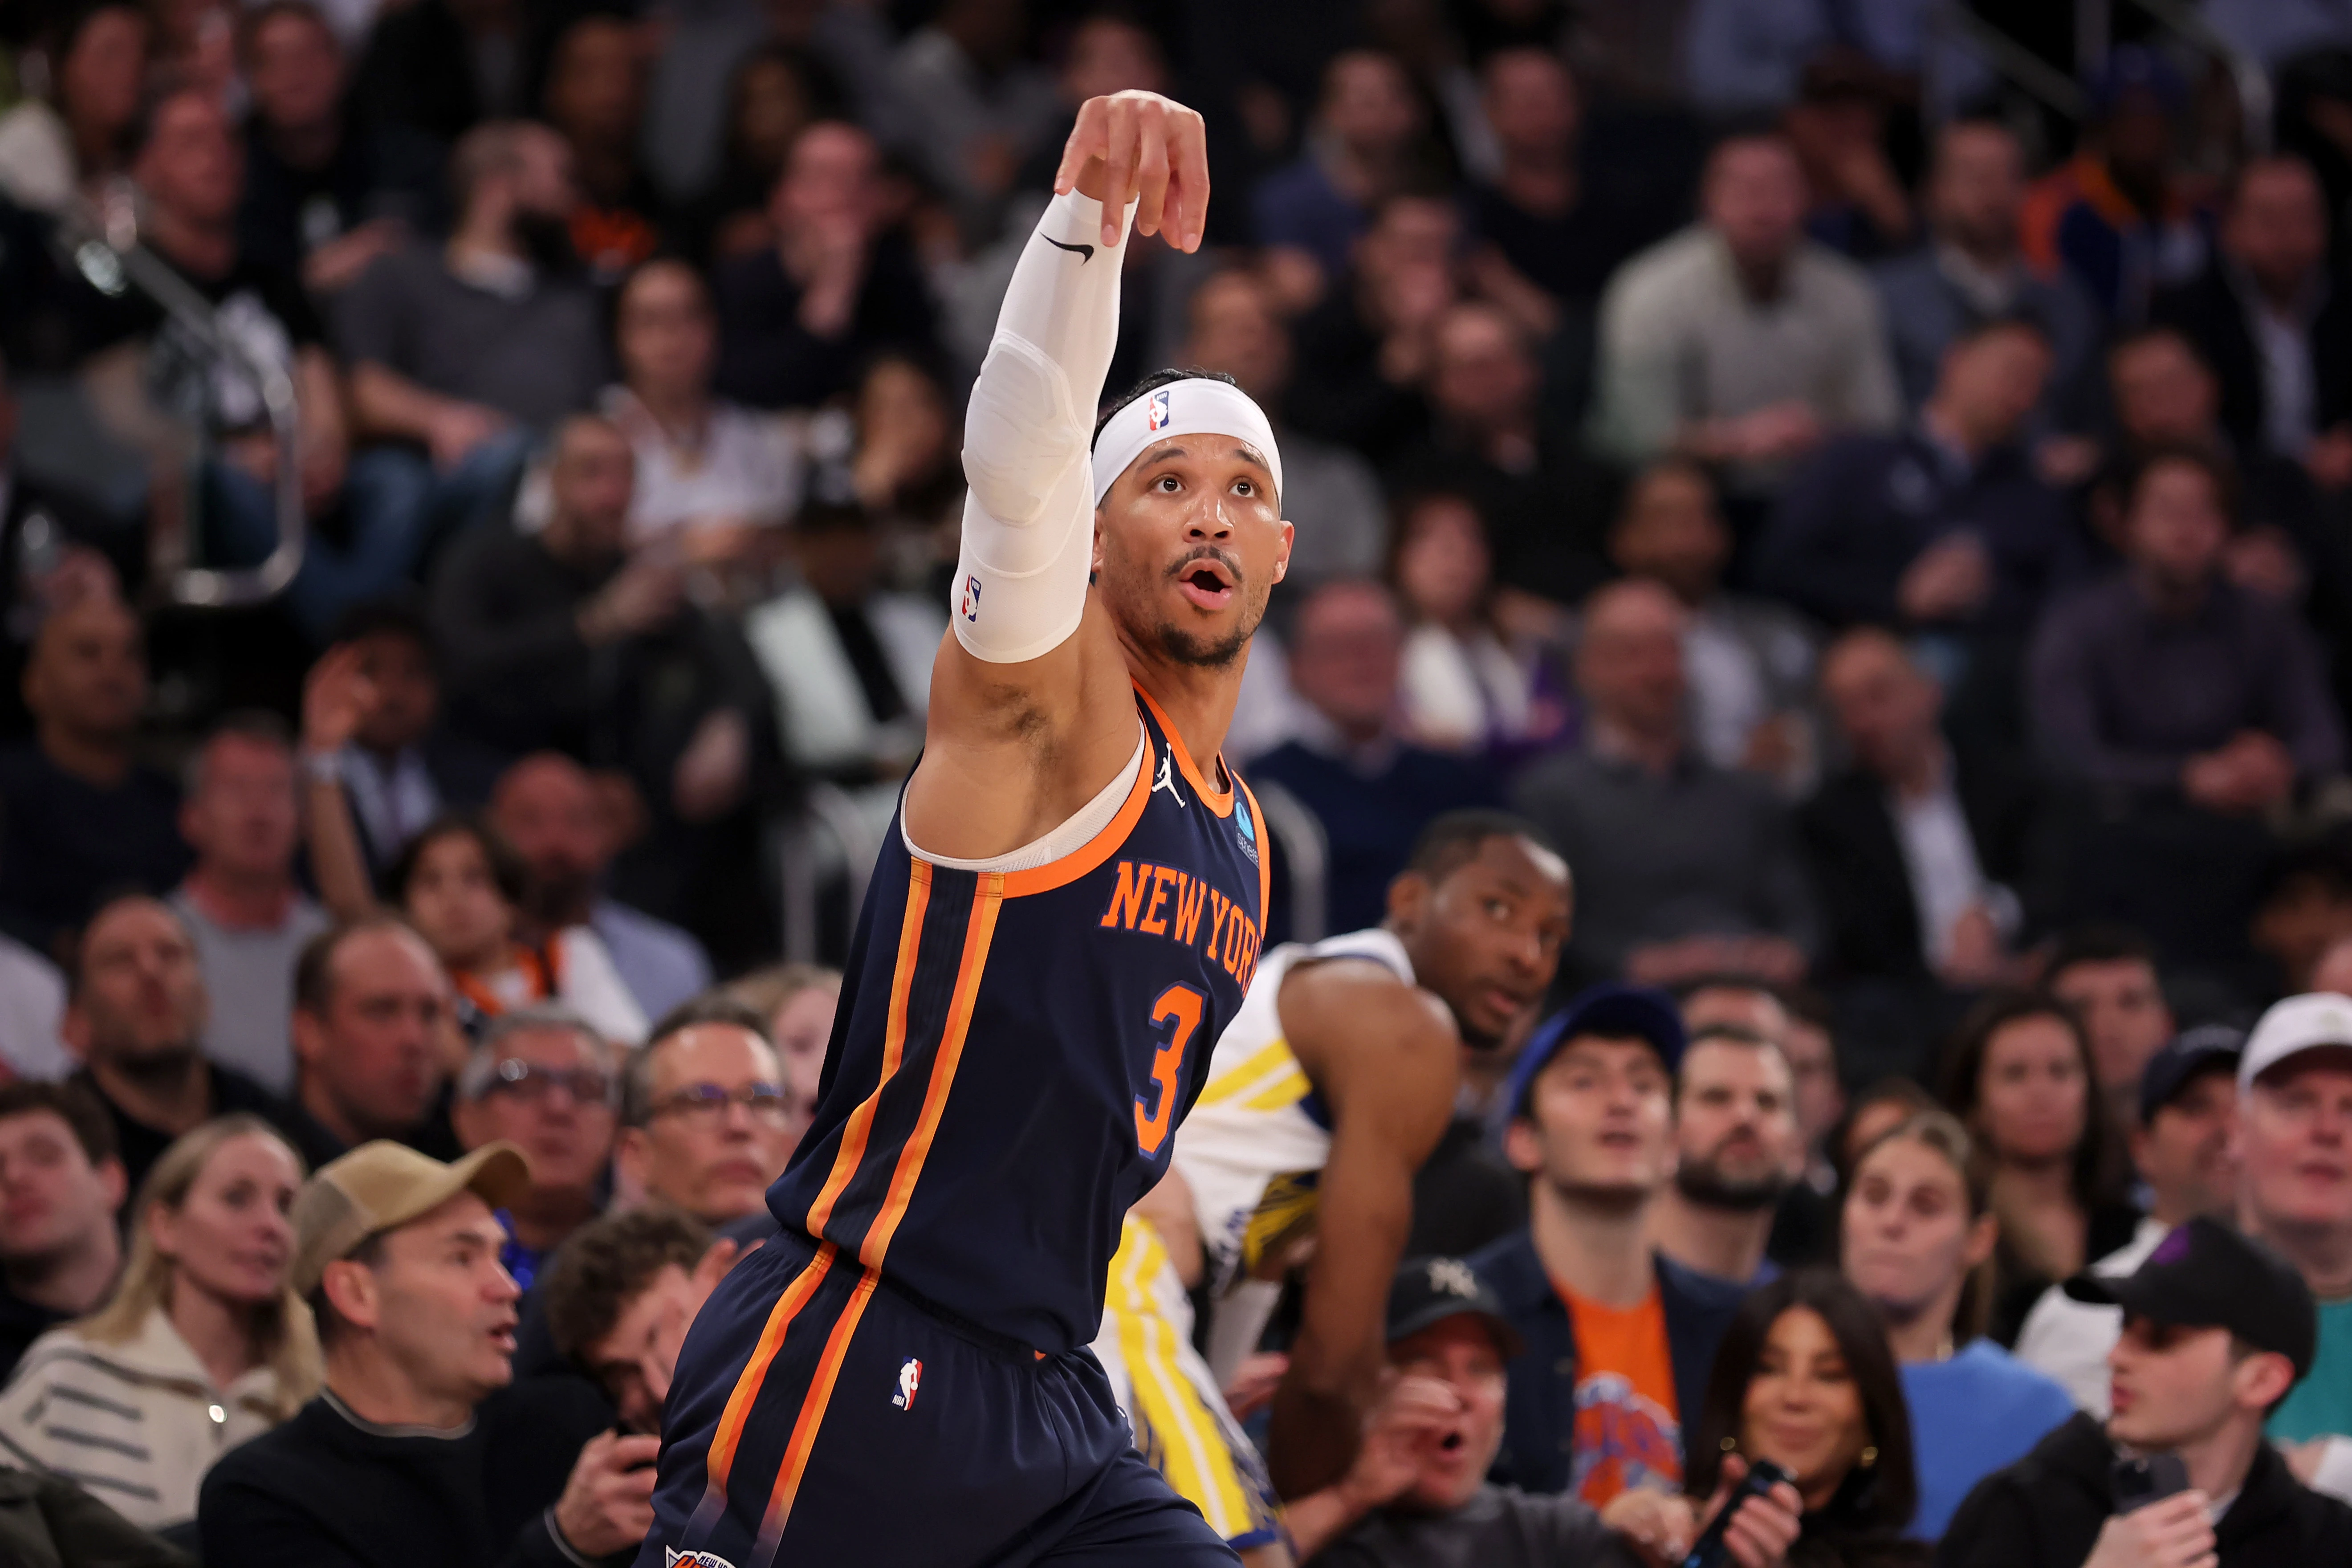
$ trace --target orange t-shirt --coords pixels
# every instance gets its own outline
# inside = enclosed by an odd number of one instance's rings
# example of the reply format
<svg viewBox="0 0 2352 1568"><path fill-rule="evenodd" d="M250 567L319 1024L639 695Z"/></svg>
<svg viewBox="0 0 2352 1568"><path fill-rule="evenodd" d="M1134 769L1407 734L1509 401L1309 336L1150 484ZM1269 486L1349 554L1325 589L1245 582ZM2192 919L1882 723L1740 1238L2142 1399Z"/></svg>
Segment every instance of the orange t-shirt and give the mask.
<svg viewBox="0 0 2352 1568"><path fill-rule="evenodd" d="M1644 1487L1678 1491L1682 1484L1681 1435L1672 1362L1661 1295L1655 1286L1636 1307L1619 1309L1581 1297L1555 1282L1555 1287L1570 1314L1576 1348L1576 1376L1569 1490L1597 1510L1628 1489Z"/></svg>

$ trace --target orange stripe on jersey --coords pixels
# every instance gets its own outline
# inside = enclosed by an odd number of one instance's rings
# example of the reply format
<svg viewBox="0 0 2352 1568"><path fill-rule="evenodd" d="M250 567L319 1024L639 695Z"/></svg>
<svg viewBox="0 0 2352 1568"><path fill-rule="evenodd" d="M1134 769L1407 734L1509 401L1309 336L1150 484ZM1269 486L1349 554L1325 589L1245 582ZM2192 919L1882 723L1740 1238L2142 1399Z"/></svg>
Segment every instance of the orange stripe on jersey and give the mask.
<svg viewBox="0 0 2352 1568"><path fill-rule="evenodd" d="M877 1277L869 1270L862 1275L826 1343L808 1393L798 1415L761 1526L760 1538L765 1556L771 1559L793 1505L845 1354L863 1312L875 1289Z"/></svg>
<svg viewBox="0 0 2352 1568"><path fill-rule="evenodd" d="M753 1352L732 1390L705 1458L708 1484L711 1497L723 1498L740 1435L770 1366L782 1345L788 1328L823 1280L838 1249L828 1242L821 1247L782 1296L772 1311Z"/></svg>
<svg viewBox="0 0 2352 1568"><path fill-rule="evenodd" d="M876 1087L848 1117L830 1174L806 1215L805 1227L810 1236L822 1237L835 1205L862 1163L882 1094L901 1064L906 1041L908 1004L913 980L932 875L932 866L918 858L910 858L910 882L887 1009L884 1057Z"/></svg>
<svg viewBox="0 0 2352 1568"><path fill-rule="evenodd" d="M950 1093L971 1018L977 989L987 961L1006 879L1001 874L988 873L980 875L948 1016L917 1124L902 1150L884 1201L859 1249L859 1260L868 1270L880 1268L893 1234L905 1215Z"/></svg>
<svg viewBox="0 0 2352 1568"><path fill-rule="evenodd" d="M1228 816L1234 807L1234 795L1230 784L1223 790L1217 789L1205 780L1191 757L1181 736L1167 714L1155 699L1139 684L1134 689L1154 716L1166 737L1180 771L1192 785L1202 802L1214 815ZM1234 777L1229 769L1224 771L1229 781Z"/></svg>

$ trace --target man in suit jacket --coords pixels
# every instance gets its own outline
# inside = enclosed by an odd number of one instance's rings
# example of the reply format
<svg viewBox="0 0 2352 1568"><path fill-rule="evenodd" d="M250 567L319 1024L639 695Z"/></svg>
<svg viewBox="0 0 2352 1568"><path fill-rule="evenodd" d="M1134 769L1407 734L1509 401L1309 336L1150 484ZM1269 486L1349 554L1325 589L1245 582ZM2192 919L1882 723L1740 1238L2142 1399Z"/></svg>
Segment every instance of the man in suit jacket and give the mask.
<svg viewBox="0 0 2352 1568"><path fill-rule="evenodd" d="M1823 692L1855 761L1826 783L1800 813L1800 832L1813 872L1826 922L1825 964L1838 982L1893 983L1916 992L1931 984L1969 990L2008 976L2020 938L2047 916L2053 812L2040 784L1987 756L1957 752L1941 734L1942 690L1894 636L1879 628L1846 633L1823 657Z"/></svg>
<svg viewBox="0 0 2352 1568"><path fill-rule="evenodd" d="M430 635L422 616L402 601L383 600L357 606L339 624L337 644L355 646L374 697L352 743L330 757L306 757L306 766L332 769L341 782L372 873L380 879L415 834L444 812L478 806L488 801L502 763L498 754L438 723L440 692Z"/></svg>
<svg viewBox="0 0 2352 1568"><path fill-rule="evenodd" d="M2241 451L2267 451L2298 462L2312 458L2315 441L2331 436L2346 448L2332 482L2352 478L2352 292L2333 286L2326 268L2327 224L2322 190L2310 167L2296 156L2280 155L2252 160L2240 174L2231 195L2216 256L2198 278L2158 294L2150 309L2153 321L2174 327L2194 342L2221 384L2221 422Z"/></svg>

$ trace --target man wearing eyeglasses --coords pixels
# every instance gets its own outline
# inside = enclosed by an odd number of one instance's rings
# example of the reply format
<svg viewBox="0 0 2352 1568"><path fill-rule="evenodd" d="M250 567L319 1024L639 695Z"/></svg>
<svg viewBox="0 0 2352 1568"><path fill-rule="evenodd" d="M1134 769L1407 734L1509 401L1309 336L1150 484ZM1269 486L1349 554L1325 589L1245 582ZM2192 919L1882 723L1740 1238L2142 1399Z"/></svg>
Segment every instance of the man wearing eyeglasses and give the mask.
<svg viewBox="0 0 2352 1568"><path fill-rule="evenodd" d="M665 1201L714 1228L765 1212L765 1189L781 1173L792 1149L792 1104L766 1022L757 1011L730 998L709 995L683 1005L656 1023L646 1047L631 1062L626 1087L626 1121L616 1152L617 1198L622 1202Z"/></svg>
<svg viewBox="0 0 2352 1568"><path fill-rule="evenodd" d="M598 1213L598 1181L614 1143L618 1096L610 1047L591 1026L565 1006L543 1004L507 1013L493 1020L458 1075L452 1119L460 1142L469 1151L503 1140L523 1148L530 1163L531 1183L497 1215L509 1238L500 1259L520 1286L528 1290L543 1260L573 1231Z"/></svg>

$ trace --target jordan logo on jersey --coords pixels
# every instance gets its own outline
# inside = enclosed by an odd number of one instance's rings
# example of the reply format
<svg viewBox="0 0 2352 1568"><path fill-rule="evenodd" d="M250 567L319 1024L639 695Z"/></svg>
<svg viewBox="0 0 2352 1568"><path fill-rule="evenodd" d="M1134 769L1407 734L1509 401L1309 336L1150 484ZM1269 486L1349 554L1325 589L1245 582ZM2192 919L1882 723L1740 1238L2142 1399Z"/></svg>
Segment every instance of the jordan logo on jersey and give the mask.
<svg viewBox="0 0 2352 1568"><path fill-rule="evenodd" d="M1181 808L1187 804L1177 789L1172 768L1172 752L1164 752L1157 778L1151 792L1155 794L1166 790Z"/></svg>

